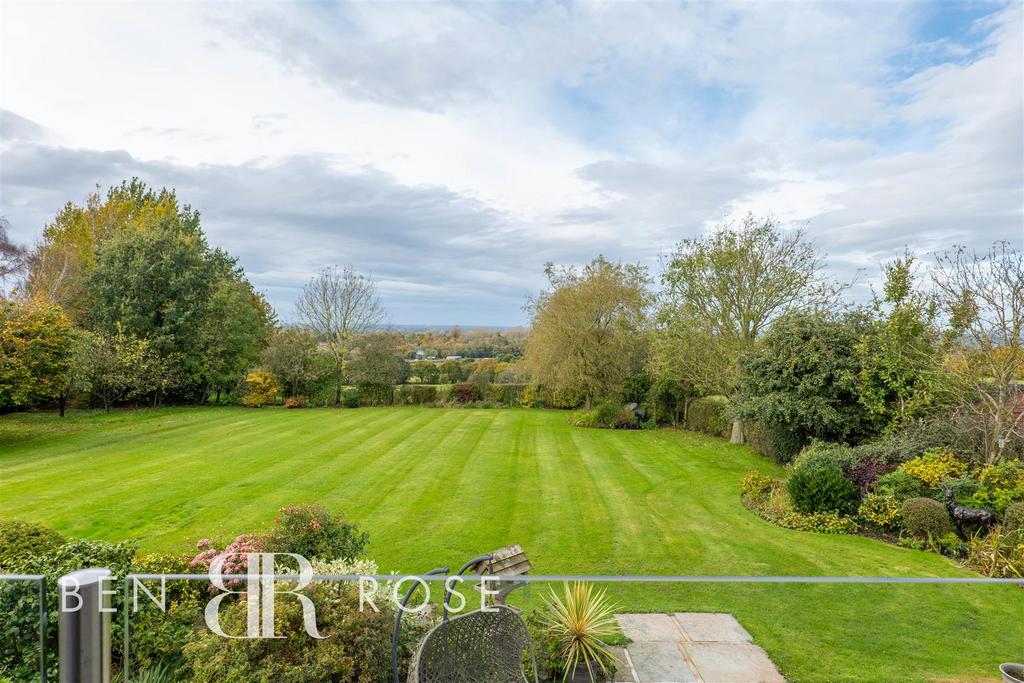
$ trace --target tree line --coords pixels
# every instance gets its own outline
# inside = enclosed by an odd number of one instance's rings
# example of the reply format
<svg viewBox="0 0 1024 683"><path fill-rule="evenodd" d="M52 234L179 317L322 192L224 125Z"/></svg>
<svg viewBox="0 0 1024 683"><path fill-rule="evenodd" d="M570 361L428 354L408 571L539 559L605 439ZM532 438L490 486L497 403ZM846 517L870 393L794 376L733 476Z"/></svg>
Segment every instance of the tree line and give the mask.
<svg viewBox="0 0 1024 683"><path fill-rule="evenodd" d="M547 267L549 287L527 303L533 324L524 361L530 376L589 408L596 401L628 401L643 404L653 421L680 422L694 398L728 395L732 442L744 442L744 424L766 428L775 451L791 456L814 439L855 444L937 416L952 416L981 436L986 460L991 463L1006 453L1019 451L1024 422L1024 266L1021 253L1002 241L980 254L959 246L938 255L928 267L909 250L883 267L883 286L866 306L845 299L848 285L828 278L824 258L802 229L785 230L774 218L749 216L739 222L720 225L706 235L681 241L663 263L658 293L647 268L597 258L581 268Z"/></svg>
<svg viewBox="0 0 1024 683"><path fill-rule="evenodd" d="M525 383L544 389L547 404L568 407L606 402L636 403L652 423L682 422L696 398L727 395L732 441L744 442L754 426L766 429L778 452L794 452L814 439L856 443L924 419L950 414L981 435L989 462L1021 438L1024 410L1020 389L1024 373L1024 267L1021 254L1002 241L980 254L957 246L927 262L908 251L884 266L882 287L867 305L848 301L848 285L829 278L824 257L802 229L787 229L772 218L750 216L681 242L667 255L656 278L643 266L597 258L582 267L546 265L548 287L527 300L530 333L397 332L390 329L374 280L350 267L321 269L303 288L295 306L301 325L285 327L233 257L207 242L198 213L167 189L157 191L134 179L61 208L32 250L12 244L0 222L0 282L15 285L0 301L0 411L38 405L64 407L73 396L107 408L120 403L209 402L246 392L284 398L323 394L325 403L340 404L347 386L386 387L412 379L429 384L473 381ZM460 349L485 361L417 360L416 352L451 355Z"/></svg>

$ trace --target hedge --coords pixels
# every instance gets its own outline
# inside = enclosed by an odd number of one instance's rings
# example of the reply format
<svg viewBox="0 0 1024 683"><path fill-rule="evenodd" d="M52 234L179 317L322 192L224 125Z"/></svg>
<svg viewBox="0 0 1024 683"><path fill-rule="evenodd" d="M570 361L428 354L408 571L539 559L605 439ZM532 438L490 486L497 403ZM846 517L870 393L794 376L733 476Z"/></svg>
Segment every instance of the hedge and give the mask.
<svg viewBox="0 0 1024 683"><path fill-rule="evenodd" d="M687 409L685 424L686 429L712 435L727 438L731 435L732 420L728 413L730 403L728 398L724 396L710 396L692 400Z"/></svg>

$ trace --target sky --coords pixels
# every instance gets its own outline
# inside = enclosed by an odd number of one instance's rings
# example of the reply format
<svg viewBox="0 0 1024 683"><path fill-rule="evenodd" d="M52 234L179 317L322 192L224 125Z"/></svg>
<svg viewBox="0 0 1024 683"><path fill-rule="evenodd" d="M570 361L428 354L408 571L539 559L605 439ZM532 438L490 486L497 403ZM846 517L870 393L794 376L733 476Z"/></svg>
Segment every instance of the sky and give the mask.
<svg viewBox="0 0 1024 683"><path fill-rule="evenodd" d="M514 326L526 322L525 298L544 286L544 263L581 264L598 255L647 265L655 279L672 245L750 213L774 215L788 227L805 226L837 278L857 281L851 296L866 298L884 263L910 248L924 257L957 244L983 249L999 238L1024 247L1024 15L1021 2L559 3L223 3L3 3L0 9L0 208L15 239L31 245L62 205L130 177L170 188L200 212L209 240L233 253L287 322L301 286L322 266L349 265L375 278L392 323Z"/></svg>

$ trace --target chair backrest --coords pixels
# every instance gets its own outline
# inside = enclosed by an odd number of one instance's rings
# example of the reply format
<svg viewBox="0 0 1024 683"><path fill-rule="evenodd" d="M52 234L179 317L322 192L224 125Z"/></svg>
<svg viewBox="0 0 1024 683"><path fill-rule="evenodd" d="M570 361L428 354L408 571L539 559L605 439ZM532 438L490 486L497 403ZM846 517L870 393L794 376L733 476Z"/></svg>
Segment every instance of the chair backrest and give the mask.
<svg viewBox="0 0 1024 683"><path fill-rule="evenodd" d="M525 623L516 609L505 605L497 605L484 612L480 610L459 615L442 622L429 631L422 640L410 666L408 682L415 683L521 683L527 680L523 673L524 655L528 655L536 679L536 664L532 641Z"/></svg>

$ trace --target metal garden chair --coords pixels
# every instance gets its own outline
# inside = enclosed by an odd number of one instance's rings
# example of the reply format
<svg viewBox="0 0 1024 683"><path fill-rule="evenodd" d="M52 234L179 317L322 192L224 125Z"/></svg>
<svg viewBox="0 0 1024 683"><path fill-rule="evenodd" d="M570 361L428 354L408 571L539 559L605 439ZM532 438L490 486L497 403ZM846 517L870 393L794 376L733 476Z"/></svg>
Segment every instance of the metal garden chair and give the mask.
<svg viewBox="0 0 1024 683"><path fill-rule="evenodd" d="M486 610L477 610L449 618L448 609L450 593L447 589L444 598L444 616L442 622L434 627L421 639L409 667L408 683L523 683L529 680L523 672L524 663L528 661L536 680L537 668L532 639L518 609L504 604L507 594L525 582L506 581L500 589L495 604ZM472 569L478 574L499 572L502 576L525 574L531 566L519 546L512 546L467 562L459 571L458 576ZM399 683L397 665L397 647L402 610L396 616L392 663L394 683ZM447 569L442 568L428 573L447 574ZM413 585L402 604L407 603L414 590Z"/></svg>

